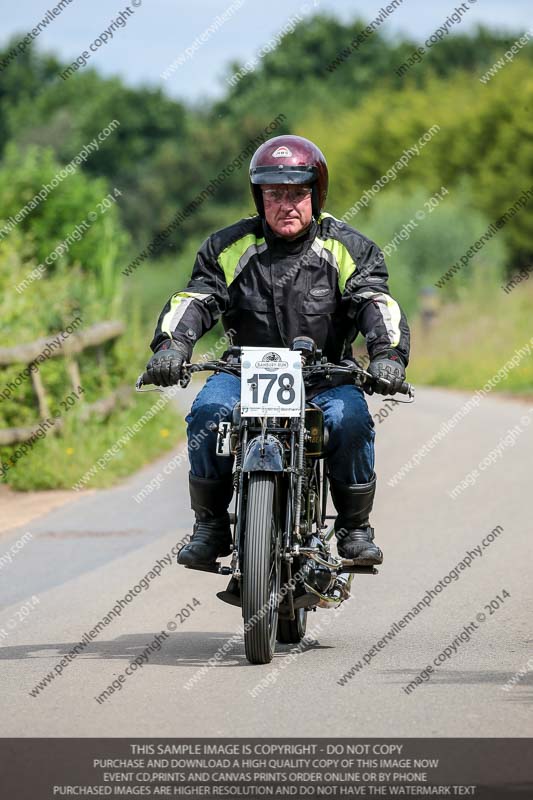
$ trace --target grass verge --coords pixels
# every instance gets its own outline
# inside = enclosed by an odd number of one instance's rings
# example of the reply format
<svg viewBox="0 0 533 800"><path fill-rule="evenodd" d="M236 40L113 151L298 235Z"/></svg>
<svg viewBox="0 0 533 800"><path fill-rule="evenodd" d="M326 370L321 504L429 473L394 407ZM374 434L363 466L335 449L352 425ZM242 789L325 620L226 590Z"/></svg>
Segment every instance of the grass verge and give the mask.
<svg viewBox="0 0 533 800"><path fill-rule="evenodd" d="M16 490L70 489L82 479L105 453L117 443L116 451L102 468L98 467L84 484L84 488L108 487L131 474L163 453L172 449L183 436L185 427L182 416L169 404L160 410L123 444L119 442L150 408L159 397L154 393L146 397L136 394L129 407L116 412L105 422L95 416L82 424L73 411L65 417L65 428L57 435L49 435L35 441L34 447L25 455L19 458L7 473L6 482Z"/></svg>
<svg viewBox="0 0 533 800"><path fill-rule="evenodd" d="M517 286L507 295L501 287L493 285L479 286L467 293L466 289L457 304L445 306L429 330L424 329L418 319L413 325L412 336L413 345L410 364L408 368L408 380L414 384L473 390L480 388L510 360L517 350L527 347L533 336L533 286L525 283ZM494 388L495 392L523 395L533 394L533 345L531 350Z"/></svg>

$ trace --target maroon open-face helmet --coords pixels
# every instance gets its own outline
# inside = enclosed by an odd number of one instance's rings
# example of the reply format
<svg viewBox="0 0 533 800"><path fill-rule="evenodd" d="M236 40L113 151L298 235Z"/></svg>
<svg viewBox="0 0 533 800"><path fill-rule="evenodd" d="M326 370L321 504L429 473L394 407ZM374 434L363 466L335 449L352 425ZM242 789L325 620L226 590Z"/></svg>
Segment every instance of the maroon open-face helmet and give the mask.
<svg viewBox="0 0 533 800"><path fill-rule="evenodd" d="M281 135L268 140L257 149L250 162L250 187L259 216L264 216L264 209L261 185L268 184L312 184L312 207L314 216L318 217L326 201L328 186L328 168L323 154L315 144L306 138L294 135Z"/></svg>

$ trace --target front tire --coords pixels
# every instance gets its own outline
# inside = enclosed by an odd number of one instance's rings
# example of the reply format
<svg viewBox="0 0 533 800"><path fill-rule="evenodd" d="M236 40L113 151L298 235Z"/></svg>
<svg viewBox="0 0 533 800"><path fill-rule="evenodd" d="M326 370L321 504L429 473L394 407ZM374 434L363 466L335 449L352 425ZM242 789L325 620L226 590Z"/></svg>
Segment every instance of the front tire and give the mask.
<svg viewBox="0 0 533 800"><path fill-rule="evenodd" d="M244 549L242 589L242 603L244 623L244 640L246 657L251 664L267 664L273 659L278 625L278 614L280 579L281 548L275 473L251 473L249 478Z"/></svg>

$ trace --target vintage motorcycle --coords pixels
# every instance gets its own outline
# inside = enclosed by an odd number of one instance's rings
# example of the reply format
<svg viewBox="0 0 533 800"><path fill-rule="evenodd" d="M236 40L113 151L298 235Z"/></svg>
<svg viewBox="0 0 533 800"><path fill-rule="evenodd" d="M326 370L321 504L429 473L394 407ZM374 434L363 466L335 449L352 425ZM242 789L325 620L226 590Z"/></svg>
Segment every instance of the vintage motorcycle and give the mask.
<svg viewBox="0 0 533 800"><path fill-rule="evenodd" d="M329 363L311 339L302 336L295 339L291 348L265 347L231 347L223 359L183 365L179 384L185 387L196 371L226 372L241 378L241 401L234 407L231 420L218 422L216 453L222 458L234 458L235 513L230 515L233 527L233 547L229 566L216 563L210 571L231 576L227 589L216 594L222 601L242 607L246 658L253 664L266 664L272 660L276 643L298 643L305 635L308 610L338 606L349 597L353 574L377 574L376 567L355 566L353 561L331 555L329 543L334 534L333 516L327 515L328 479L324 452L328 437L321 408L306 400L306 388L317 379L332 381L339 375L347 376L368 393L372 393L373 376L351 361L340 365ZM404 382L399 392L414 400L413 387ZM136 387L139 392L144 384L145 375L139 377Z"/></svg>

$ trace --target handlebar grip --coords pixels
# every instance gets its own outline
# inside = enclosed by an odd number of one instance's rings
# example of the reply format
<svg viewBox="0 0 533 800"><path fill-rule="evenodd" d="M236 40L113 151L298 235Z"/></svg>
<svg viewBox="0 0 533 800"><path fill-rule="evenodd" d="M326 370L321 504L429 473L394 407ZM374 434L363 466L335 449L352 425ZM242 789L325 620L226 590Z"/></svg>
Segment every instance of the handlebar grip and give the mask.
<svg viewBox="0 0 533 800"><path fill-rule="evenodd" d="M409 394L409 393L411 389L411 384L410 384L405 381L404 381L398 390L397 394Z"/></svg>
<svg viewBox="0 0 533 800"><path fill-rule="evenodd" d="M398 390L398 393L410 396L414 396L414 391L412 385L407 382L404 381L401 386Z"/></svg>
<svg viewBox="0 0 533 800"><path fill-rule="evenodd" d="M180 370L180 378L174 385L180 385L184 388L187 386L191 378L191 373L195 372L199 367L196 369L193 368L197 365L191 364L183 364ZM147 372L143 372L138 378L136 382L136 388L139 389L143 386L153 385Z"/></svg>
<svg viewBox="0 0 533 800"><path fill-rule="evenodd" d="M151 381L150 380L147 372L143 372L138 378L136 382L136 388L138 389L146 385L151 385Z"/></svg>
<svg viewBox="0 0 533 800"><path fill-rule="evenodd" d="M399 388L392 394L401 394L406 395L412 398L414 397L414 390L412 385L404 380ZM375 390L373 385L375 381L375 377L366 373L366 377L365 384L367 388L365 389L369 394L373 394ZM379 392L387 396L386 392ZM391 383L388 381L383 381L389 384Z"/></svg>

